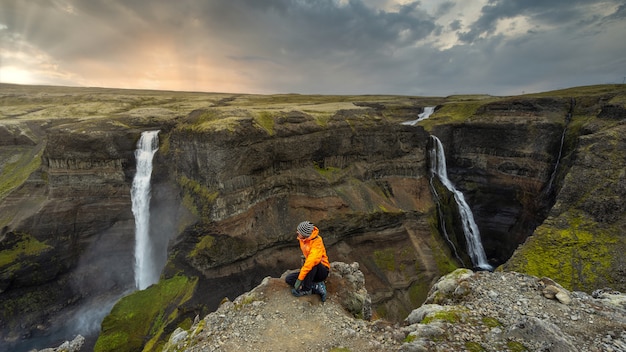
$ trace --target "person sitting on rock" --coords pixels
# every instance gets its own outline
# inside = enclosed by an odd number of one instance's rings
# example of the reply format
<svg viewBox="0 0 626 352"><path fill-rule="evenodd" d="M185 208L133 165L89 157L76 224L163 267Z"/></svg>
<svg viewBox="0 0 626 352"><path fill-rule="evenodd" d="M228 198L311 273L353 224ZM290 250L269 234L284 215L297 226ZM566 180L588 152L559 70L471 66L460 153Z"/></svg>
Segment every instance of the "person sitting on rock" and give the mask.
<svg viewBox="0 0 626 352"><path fill-rule="evenodd" d="M292 293L294 296L298 297L314 293L320 295L323 303L326 299L327 290L324 281L328 276L330 268L330 264L322 238L319 234L319 229L308 221L303 221L297 227L297 236L301 250L305 258L304 262L299 271L287 275L285 280L288 285L293 286Z"/></svg>

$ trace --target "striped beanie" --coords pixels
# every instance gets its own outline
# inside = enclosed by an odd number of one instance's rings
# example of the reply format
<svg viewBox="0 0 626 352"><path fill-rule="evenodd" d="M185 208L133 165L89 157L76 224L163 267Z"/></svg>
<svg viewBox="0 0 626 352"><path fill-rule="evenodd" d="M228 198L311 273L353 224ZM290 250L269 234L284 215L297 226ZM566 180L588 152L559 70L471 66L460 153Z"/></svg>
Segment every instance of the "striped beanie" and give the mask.
<svg viewBox="0 0 626 352"><path fill-rule="evenodd" d="M314 226L311 222L307 221L303 221L297 226L297 230L301 235L305 237L309 237L312 233Z"/></svg>

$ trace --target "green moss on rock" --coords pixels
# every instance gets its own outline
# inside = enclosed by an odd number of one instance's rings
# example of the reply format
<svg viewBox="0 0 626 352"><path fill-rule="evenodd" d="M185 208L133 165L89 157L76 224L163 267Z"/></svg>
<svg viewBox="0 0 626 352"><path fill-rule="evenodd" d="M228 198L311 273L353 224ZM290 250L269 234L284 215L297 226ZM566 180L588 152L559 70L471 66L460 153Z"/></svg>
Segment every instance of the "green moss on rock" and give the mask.
<svg viewBox="0 0 626 352"><path fill-rule="evenodd" d="M428 295L430 288L430 283L424 280L421 280L414 283L409 287L408 291L411 304L417 307L423 303L426 299Z"/></svg>
<svg viewBox="0 0 626 352"><path fill-rule="evenodd" d="M269 135L273 135L274 133L274 128L275 122L274 117L272 113L267 111L261 111L255 119L256 123L269 133Z"/></svg>
<svg viewBox="0 0 626 352"><path fill-rule="evenodd" d="M458 265L451 255L450 250L444 242L443 235L439 234L437 227L431 222L431 236L429 240L429 245L432 251L433 256L438 270L441 275L444 275L454 271L458 268Z"/></svg>
<svg viewBox="0 0 626 352"><path fill-rule="evenodd" d="M515 341L508 341L507 344L507 346L511 352L519 352L528 351L528 350L522 343Z"/></svg>
<svg viewBox="0 0 626 352"><path fill-rule="evenodd" d="M465 343L465 345L466 349L471 352L478 352L485 351L481 344L471 341L469 341Z"/></svg>
<svg viewBox="0 0 626 352"><path fill-rule="evenodd" d="M194 266L200 270L206 270L226 263L230 263L234 260L241 259L250 256L258 250L258 246L256 242L242 238L225 235L217 235L213 236L205 234L202 229L198 229L198 241L194 247L194 249L187 254L187 258Z"/></svg>
<svg viewBox="0 0 626 352"><path fill-rule="evenodd" d="M462 321L465 314L466 309L459 306L447 306L442 310L436 311L424 317L424 318L420 323L424 324L428 324L435 321L445 321L453 324Z"/></svg>
<svg viewBox="0 0 626 352"><path fill-rule="evenodd" d="M504 269L518 271L540 277L550 277L569 290L584 290L589 291L607 284L611 284L611 270L614 257L619 254L614 252L614 248L623 248L623 244L619 245L619 237L613 235L609 232L601 230L593 222L580 218L570 218L568 222L570 228L559 228L550 224L545 224L538 228L535 232L504 267Z"/></svg>
<svg viewBox="0 0 626 352"><path fill-rule="evenodd" d="M453 271L465 263L457 262L453 256L451 245L455 248L457 253L462 257L461 259L469 263L471 261L464 248L463 244L459 242L459 238L464 237L460 221L459 209L453 194L438 181L434 183L436 191L440 198L439 205L441 211L433 210L430 215L429 220L429 225L431 229L433 254L434 254L439 270L443 275ZM447 236L443 233L442 226L444 226Z"/></svg>
<svg viewBox="0 0 626 352"><path fill-rule="evenodd" d="M0 199L4 198L7 195L13 190L23 184L33 172L39 168L41 164L41 158L43 151L43 145L38 148L35 148L30 151L20 154L19 158L15 161L4 164L0 164L1 167L0 172Z"/></svg>
<svg viewBox="0 0 626 352"><path fill-rule="evenodd" d="M321 167L318 163L314 163L314 167L315 171L330 182L338 180L342 173L342 169L334 167Z"/></svg>
<svg viewBox="0 0 626 352"><path fill-rule="evenodd" d="M193 279L180 275L162 281L142 291L137 291L121 299L113 308L111 312L102 323L102 330L93 351L141 351L145 345L145 350L153 350L159 340L168 338L164 334L164 328L169 324L176 321L178 314L178 307L190 299L197 283L197 278Z"/></svg>
<svg viewBox="0 0 626 352"><path fill-rule="evenodd" d="M202 238L196 245L189 255L191 257L195 257L201 253L205 251L210 250L213 245L215 241L215 237L209 235L202 237Z"/></svg>
<svg viewBox="0 0 626 352"><path fill-rule="evenodd" d="M329 352L351 352L351 350L347 348L341 347L330 348Z"/></svg>
<svg viewBox="0 0 626 352"><path fill-rule="evenodd" d="M417 338L418 337L414 334L410 334L406 336L404 340L405 343L410 343L416 340Z"/></svg>
<svg viewBox="0 0 626 352"><path fill-rule="evenodd" d="M170 135L169 133L165 134L161 134L159 137L160 144L159 148L159 152L164 155L168 155L169 154L171 150Z"/></svg>
<svg viewBox="0 0 626 352"><path fill-rule="evenodd" d="M30 256L35 256L45 251L52 249L53 247L39 241L30 235L23 233L9 233L3 242L2 247L0 247L0 268L1 268L11 265L20 265L18 259Z"/></svg>
<svg viewBox="0 0 626 352"><path fill-rule="evenodd" d="M385 270L390 271L394 271L396 268L396 264L394 250L393 248L389 248L382 250L378 251L374 251L374 261L379 268Z"/></svg>
<svg viewBox="0 0 626 352"><path fill-rule="evenodd" d="M483 317L482 320L483 324L491 328L502 326L501 322L496 319L497 318L489 317Z"/></svg>
<svg viewBox="0 0 626 352"><path fill-rule="evenodd" d="M183 190L183 205L193 214L200 217L204 216L205 217L209 216L211 208L216 198L218 197L219 193L210 189L199 182L183 175L177 178L177 182ZM202 220L208 221L209 219L205 218Z"/></svg>

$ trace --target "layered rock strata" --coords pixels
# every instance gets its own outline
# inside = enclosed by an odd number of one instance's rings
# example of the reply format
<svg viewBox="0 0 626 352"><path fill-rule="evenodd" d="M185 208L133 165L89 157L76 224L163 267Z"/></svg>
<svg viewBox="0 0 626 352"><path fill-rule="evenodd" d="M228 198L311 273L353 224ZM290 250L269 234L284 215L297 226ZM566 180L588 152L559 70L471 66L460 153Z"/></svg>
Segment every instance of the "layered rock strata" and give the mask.
<svg viewBox="0 0 626 352"><path fill-rule="evenodd" d="M376 315L399 320L426 299L429 286L440 276L467 262L452 203L448 199L444 219L438 219L431 195L427 160L429 132L438 136L445 145L449 177L465 195L474 212L491 264L500 265L541 224L533 237L515 253L508 269L552 276L567 289L594 289L605 284L621 290L623 283L623 264L618 254L623 246L623 212L619 202L623 188L622 131L625 92L619 87L597 87L532 96L505 98L481 96L437 98L397 97L249 96L245 95L54 88L38 88L35 95L3 85L0 123L0 195L2 338L11 342L42 333L89 299L101 304L106 296L122 294L132 283L133 220L130 208L130 185L134 171L134 150L141 131L160 129L161 145L154 162L151 224L162 247L167 247L169 258L160 283L143 294L143 299L159 292L180 292L179 305L149 312L157 315L143 321L158 321L157 314L168 314L165 324L145 331L168 331L193 316L215 309L223 297L235 297L267 277L301 265L293 232L296 224L306 218L319 226L332 260L360 261ZM427 106L438 106L433 116L416 126L404 126L400 123L412 119ZM441 223L449 224L455 249L460 250L460 262L438 230ZM585 251L591 247L601 249L598 253ZM565 257L559 248L570 248Z"/></svg>

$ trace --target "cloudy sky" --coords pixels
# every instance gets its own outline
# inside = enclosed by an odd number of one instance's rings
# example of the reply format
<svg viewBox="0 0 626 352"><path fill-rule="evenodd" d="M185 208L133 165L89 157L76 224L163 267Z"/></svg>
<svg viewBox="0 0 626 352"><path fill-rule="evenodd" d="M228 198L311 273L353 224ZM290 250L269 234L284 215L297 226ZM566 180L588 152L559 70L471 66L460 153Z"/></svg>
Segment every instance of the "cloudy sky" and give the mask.
<svg viewBox="0 0 626 352"><path fill-rule="evenodd" d="M202 0L0 0L0 82L197 91L252 93L447 95L465 93L486 93L496 95L510 95L592 84L623 83L626 79L626 0Z"/></svg>

